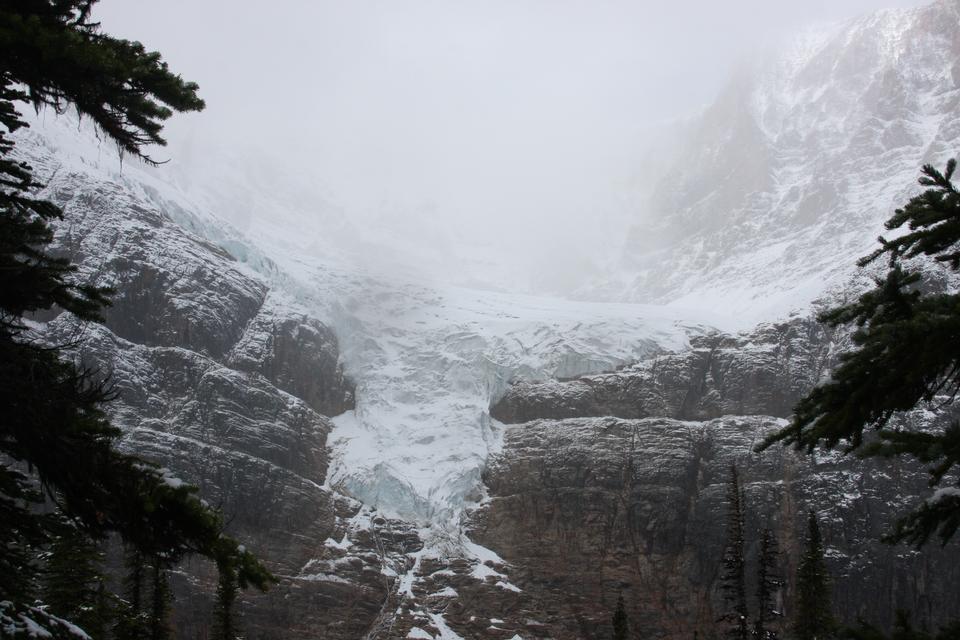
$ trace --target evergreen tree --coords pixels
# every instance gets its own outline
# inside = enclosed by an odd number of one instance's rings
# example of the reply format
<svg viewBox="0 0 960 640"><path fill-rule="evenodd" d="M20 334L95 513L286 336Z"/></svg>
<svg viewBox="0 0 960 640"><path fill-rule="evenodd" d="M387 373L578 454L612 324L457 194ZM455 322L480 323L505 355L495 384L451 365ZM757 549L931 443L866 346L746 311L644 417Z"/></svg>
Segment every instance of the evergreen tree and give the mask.
<svg viewBox="0 0 960 640"><path fill-rule="evenodd" d="M214 627L212 636L214 640L237 640L239 629L235 619L234 608L238 592L235 569L228 563L223 563L218 569L219 573L216 603L214 613Z"/></svg>
<svg viewBox="0 0 960 640"><path fill-rule="evenodd" d="M843 356L830 381L814 389L796 405L791 424L764 440L759 450L780 442L811 452L817 446L842 448L862 456L911 456L930 466L930 485L940 486L960 459L960 422L954 421L944 430L924 431L896 426L898 414L943 396L951 403L960 389L960 293L922 293L922 273L907 266L908 259L914 266L925 259L932 267L960 271L960 195L952 181L957 161L950 159L943 174L930 165L924 165L919 183L927 189L911 199L885 223L888 230L907 228L907 232L894 239L879 238L880 248L859 262L862 267L885 255L889 258L887 274L855 302L821 313L819 320L831 326L856 325L852 340L857 348ZM960 526L960 484L941 488L909 515L900 520L888 539L922 545L934 534L945 544ZM877 437L864 439L865 430L874 430Z"/></svg>
<svg viewBox="0 0 960 640"><path fill-rule="evenodd" d="M782 584L777 567L778 545L775 537L769 528L764 528L761 536L757 567L757 613L754 624L753 636L755 640L776 640L778 636L777 632L771 628L773 622L782 614L777 609L775 598Z"/></svg>
<svg viewBox="0 0 960 640"><path fill-rule="evenodd" d="M151 571L151 602L149 620L150 640L167 640L170 636L169 620L170 604L172 600L172 594L169 587L168 578L168 571L165 561L159 556L153 556Z"/></svg>
<svg viewBox="0 0 960 640"><path fill-rule="evenodd" d="M124 598L121 604L114 633L119 640L165 640L170 637L169 616L173 596L168 583L169 566L165 559L157 555L150 557L143 555L138 549L133 549L128 552L125 563L127 572L124 581Z"/></svg>
<svg viewBox="0 0 960 640"><path fill-rule="evenodd" d="M24 601L32 600L36 594L36 560L47 541L47 535L44 519L24 508L24 504L34 504L42 499L40 493L32 488L25 475L0 464L0 596L7 594L19 594ZM6 607L0 606L0 616Z"/></svg>
<svg viewBox="0 0 960 640"><path fill-rule="evenodd" d="M90 620L83 627L94 640L107 637L116 619L116 597L107 591L106 578L101 578L98 582L93 613Z"/></svg>
<svg viewBox="0 0 960 640"><path fill-rule="evenodd" d="M870 624L860 621L858 627L844 629L838 636L847 640L960 640L960 623L955 622L942 628L935 634L916 629L912 626L909 615L904 610L898 610L892 634L886 634Z"/></svg>
<svg viewBox="0 0 960 640"><path fill-rule="evenodd" d="M82 532L71 521L61 521L61 525L55 534L44 562L42 581L43 587L42 592L43 600L52 614L74 622L94 638L101 638L110 624L111 612L105 593L105 576L102 569L103 555L98 544Z"/></svg>
<svg viewBox="0 0 960 640"><path fill-rule="evenodd" d="M736 640L747 640L749 636L749 629L745 574L744 505L744 495L740 485L739 475L736 465L731 465L727 493L727 513L726 534L727 538L723 558L723 573L721 579L721 588L726 602L727 610L719 620L728 623L726 634L730 638Z"/></svg>
<svg viewBox="0 0 960 640"><path fill-rule="evenodd" d="M627 640L629 632L628 618L626 613L624 600L622 594L618 595L617 607L612 619L613 631L613 640Z"/></svg>
<svg viewBox="0 0 960 640"><path fill-rule="evenodd" d="M18 111L18 103L62 111L72 105L81 116L89 117L119 150L151 163L145 147L164 144L161 124L176 111L200 110L203 106L194 85L171 73L158 54L146 51L141 44L104 35L89 17L96 0L6 0L0 9L0 318L0 473L0 617L16 621L26 616L56 635L71 627L31 604L38 569L34 552L49 542L53 530L50 518L36 512L41 496L36 487L85 535L95 540L114 532L146 556L162 555L171 564L190 552L235 565L238 585L265 588L272 578L256 559L223 533L222 518L198 499L195 487L171 482L159 468L116 450L114 444L120 433L106 418L101 405L114 397L109 384L92 372L79 368L52 347L40 344L29 335L24 315L53 308L72 313L79 321L98 321L110 291L73 282L74 265L46 251L53 237L50 224L64 216L55 204L34 196L39 187L29 166L15 158L13 133L27 125ZM3 630L11 635L30 632L28 623L13 622Z"/></svg>
<svg viewBox="0 0 960 640"><path fill-rule="evenodd" d="M119 640L146 640L149 636L149 625L148 616L145 610L145 590L146 568L143 556L138 550L128 550L125 561L126 573L123 583L124 596L118 607L117 620L113 635Z"/></svg>
<svg viewBox="0 0 960 640"><path fill-rule="evenodd" d="M829 577L824 558L824 549L820 529L815 513L810 510L808 518L808 528L805 549L797 569L796 586L796 603L793 629L796 640L822 640L832 635L835 629L835 624L832 611Z"/></svg>

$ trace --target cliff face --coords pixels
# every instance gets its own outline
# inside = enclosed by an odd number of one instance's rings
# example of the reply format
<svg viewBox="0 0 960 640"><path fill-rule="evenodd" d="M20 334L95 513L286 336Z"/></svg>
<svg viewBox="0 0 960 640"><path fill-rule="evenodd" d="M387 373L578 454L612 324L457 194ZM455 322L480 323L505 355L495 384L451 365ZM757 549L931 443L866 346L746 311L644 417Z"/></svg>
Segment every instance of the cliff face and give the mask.
<svg viewBox="0 0 960 640"><path fill-rule="evenodd" d="M517 381L491 409L491 415L502 422L511 424L541 418L555 419L600 416L613 416L623 418L665 417L683 420L705 420L727 415L766 415L787 417L799 396L828 373L839 347L831 340L833 332L810 318L786 323L763 325L748 335L710 334L691 338L690 349L677 353L667 353L613 373L563 381L528 382Z"/></svg>
<svg viewBox="0 0 960 640"><path fill-rule="evenodd" d="M97 147L39 127L18 133L18 145L67 215L56 231L56 248L79 265L78 278L117 290L105 324L79 328L68 315L42 314L36 329L48 340L76 345L75 357L111 375L121 396L108 407L126 449L168 467L223 510L230 527L282 580L267 595L244 593L239 620L250 638L606 638L617 593L623 593L637 637L713 639L722 605L719 583L728 466L737 464L746 488L749 575L753 575L760 528L769 526L780 539L783 576L794 575L806 511L818 512L827 544L837 614L887 624L896 607L912 609L916 620L934 626L960 609L958 545L917 551L876 542L892 521L928 495L924 470L903 461L865 462L836 455L801 456L778 447L757 455L752 447L786 418L797 399L828 375L849 340L804 315L733 334L672 308L584 303L459 289L364 272L355 265L255 245L158 176L132 168L119 172L93 161ZM836 285L840 301L860 290L848 280L850 265L873 244L873 227L903 200L920 161L941 161L957 138L956 0L912 12L879 14L818 40L762 82L738 82L714 107L688 154L696 166L666 181L655 203L667 228L641 226L632 241L634 282L623 295L663 301L704 294L721 311L781 293L792 301ZM175 572L175 626L181 638L204 637L210 621L213 568L194 558ZM945 417L919 410L905 418L914 426L934 426ZM793 595L789 584L780 595L788 615ZM817 119L824 112L846 114L836 121Z"/></svg>
<svg viewBox="0 0 960 640"><path fill-rule="evenodd" d="M120 398L107 406L112 419L124 432L121 448L161 464L200 488L202 497L222 510L230 530L265 561L282 582L266 595L246 594L241 624L254 637L357 638L373 624L392 588L384 573L407 564L406 554L423 546L411 525L371 517L361 504L324 487L329 459L327 440L331 427L328 417L353 407L354 385L344 376L334 333L220 248L184 230L128 184L92 180L86 173L58 170L48 179L47 194L67 210L67 219L56 229L56 250L78 263L82 279L116 289L104 324L79 327L68 314L45 318L44 338L60 343L77 342L76 357L110 375ZM215 570L202 561L190 560L173 576L177 595L173 623L180 637L200 637L209 626Z"/></svg>
<svg viewBox="0 0 960 640"><path fill-rule="evenodd" d="M837 611L848 621L859 615L882 624L898 606L935 626L960 606L955 589L959 554L954 548L917 551L880 545L877 538L895 517L924 496L923 471L901 462L877 464L831 456L809 459L779 448L757 455L752 447L787 416L796 399L824 377L847 340L806 317L733 334L663 318L584 321L586 309L566 310L563 321L528 320L518 306L500 307L483 298L482 314L465 320L460 305L433 294L373 296L392 311L340 324L353 351L371 349L375 357L365 366L394 385L379 388L375 377L366 377L368 436L388 407L429 424L442 418L449 444L467 427L457 417L479 421L491 443L468 458L438 448L426 437L380 454L391 469L381 477L339 461L343 477L356 470L371 503L363 504L330 483L332 416L354 413L356 390L343 369L338 336L271 276L279 270L261 262L257 273L225 249L185 229L187 211L161 206L132 180L98 178L61 168L47 173L47 193L66 208L67 218L57 229L57 249L78 262L80 278L117 289L105 325L78 327L67 314L39 318L46 339L77 344L76 357L111 374L121 396L108 410L124 432L123 448L160 463L199 487L205 500L222 508L231 529L282 579L267 595L244 593L239 620L251 638L605 638L617 593L624 593L633 628L655 638L712 637L722 604L718 583L728 467L736 462L746 483L748 550L753 564L760 527L771 527L780 539L784 576L795 571L806 509L818 511L827 541ZM439 485L439 491L466 502L436 523L389 516L405 504L385 487L431 460L453 467L482 469L478 485ZM214 569L194 558L177 569L174 623L181 638L202 636L209 627ZM426 324L424 308L449 314L450 327ZM410 354L412 365L390 368L391 349ZM499 394L489 424L476 402ZM788 615L792 595L790 585L781 594ZM618 367L618 371L577 377L577 373ZM625 326L637 337L612 339ZM938 419L919 411L911 420ZM341 440L360 436L341 431Z"/></svg>
<svg viewBox="0 0 960 640"><path fill-rule="evenodd" d="M930 495L921 466L904 461L861 461L836 455L801 456L778 448L756 455L752 447L789 415L797 399L828 374L847 345L847 336L826 331L810 318L767 324L737 336L721 333L690 337L690 349L661 354L612 373L561 380L518 379L491 407L491 415L506 424L503 449L490 460L484 478L490 498L474 515L472 535L514 565L513 579L543 612L553 638L609 638L609 621L619 591L623 591L634 630L642 637L712 637L722 604L718 581L724 533L724 487L730 463L737 463L746 485L750 555L755 556L760 527L771 527L780 539L785 576L792 576L801 549L804 513L814 508L823 523L837 612L846 622L861 616L885 626L898 606L935 626L960 609L955 593L957 545L917 551L876 542L893 521ZM862 287L853 280L856 259L872 251L883 221L916 191L915 180L922 163L941 165L956 152L960 7L956 0L942 0L917 9L880 12L799 40L793 49L739 75L688 132L675 169L667 173L630 238L622 262L625 287L613 280L609 292L614 298L709 307L763 318L810 306L827 292L831 303L851 299ZM904 418L909 427L927 426L947 418L919 410ZM924 273L933 287L942 274ZM782 594L789 615L790 586Z"/></svg>
<svg viewBox="0 0 960 640"><path fill-rule="evenodd" d="M245 635L260 638L391 638L432 632L454 634L446 619L470 636L487 636L490 619L523 610L496 554L478 548L458 532L386 516L329 485L331 418L354 409L356 388L344 372L338 339L330 327L269 278L279 270L257 256L259 273L224 249L185 227L204 228L207 222L173 202L145 192L143 177L104 176L83 166L59 164L45 140L31 138L23 147L46 181L45 194L66 209L65 221L56 227L55 251L76 263L80 280L115 289L105 324L78 324L70 314L47 312L37 317L36 331L44 340L69 346L75 359L110 376L119 397L106 407L114 424L123 430L121 448L168 468L178 477L199 487L202 498L222 511L230 532L252 550L281 581L266 594L243 593L237 613ZM179 638L205 637L210 630L216 569L193 557L177 567L171 578L175 593L172 625ZM120 572L119 549L113 549L114 568Z"/></svg>
<svg viewBox="0 0 960 640"><path fill-rule="evenodd" d="M836 610L850 624L859 616L888 625L896 607L907 608L934 625L949 619L960 603L952 585L960 576L956 568L960 553L956 546L919 551L880 544L879 538L896 518L929 494L921 467L901 461L866 462L838 455L803 456L777 446L759 455L752 449L767 434L782 425L793 404L826 370L837 347L829 334L807 319L763 327L749 334L709 337L687 352L658 357L617 373L561 382L515 384L490 412L514 424L506 429L503 452L492 460L484 477L491 497L473 518L473 539L494 549L515 566L512 580L537 602L554 638L606 638L618 591L623 593L632 625L646 637L680 638L713 636L723 605L719 581L725 532L725 495L730 465L737 464L745 487L749 585L755 566L761 528L770 527L780 541L782 575L789 581L780 595L786 615L791 615L793 576L802 549L806 512L815 509L823 527ZM935 419L919 411L908 418L916 423Z"/></svg>
<svg viewBox="0 0 960 640"><path fill-rule="evenodd" d="M870 252L885 220L915 192L921 165L932 162L939 168L956 153L960 139L960 63L960 4L955 0L940 0L918 8L876 12L834 27L806 33L786 49L757 56L758 62L735 76L714 103L676 140L678 162L657 185L622 254L620 275L626 285L611 284L610 294L618 299L712 306L764 319L768 313L805 307L828 287L844 287L857 259Z"/></svg>

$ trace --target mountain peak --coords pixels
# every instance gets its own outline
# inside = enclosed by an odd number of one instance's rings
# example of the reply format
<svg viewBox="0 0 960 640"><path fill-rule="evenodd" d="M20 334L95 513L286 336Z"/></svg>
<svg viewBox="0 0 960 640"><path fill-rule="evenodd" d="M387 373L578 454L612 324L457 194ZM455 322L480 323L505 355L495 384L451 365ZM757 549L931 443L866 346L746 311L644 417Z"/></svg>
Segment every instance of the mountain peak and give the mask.
<svg viewBox="0 0 960 640"><path fill-rule="evenodd" d="M943 17L960 12L957 0L942 0L917 9L881 11L829 28L806 32L772 58L756 64L746 77L738 77L688 130L677 167L668 172L652 195L646 214L635 227L615 278L629 283L618 294L625 300L715 307L764 319L809 306L815 299L854 276L856 259L870 251L887 217L915 191L918 172L923 163L943 164L959 146L960 126L957 107L960 100L960 21Z"/></svg>

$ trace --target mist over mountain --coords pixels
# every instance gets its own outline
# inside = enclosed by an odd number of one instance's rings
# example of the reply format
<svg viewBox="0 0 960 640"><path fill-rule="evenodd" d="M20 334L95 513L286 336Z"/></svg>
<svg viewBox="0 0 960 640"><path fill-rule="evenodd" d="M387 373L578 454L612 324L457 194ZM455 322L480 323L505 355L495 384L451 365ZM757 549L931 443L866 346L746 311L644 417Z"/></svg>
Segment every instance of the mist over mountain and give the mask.
<svg viewBox="0 0 960 640"><path fill-rule="evenodd" d="M674 167L658 183L620 258L622 282L611 281L610 295L624 299L726 307L736 313L768 314L803 306L850 277L856 260L870 251L891 212L919 190L915 180L923 164L943 165L960 147L957 84L960 73L960 26L957 3L945 0L918 9L882 11L824 31L808 31L774 58L762 60L733 80L706 113L691 126ZM584 296L596 293L587 286Z"/></svg>
<svg viewBox="0 0 960 640"><path fill-rule="evenodd" d="M633 228L660 217L663 207L648 197L662 176L682 157L698 158L708 141L689 141L694 130L724 129L723 119L707 120L719 93L735 92L729 84L757 82L762 60L778 59L799 24L831 34L856 15L896 3L859 0L825 3L774 4L747 0L693 8L616 0L602 3L468 3L455 9L424 0L411 0L401 8L379 3L346 7L338 3L283 2L268 31L247 14L237 15L228 30L217 29L217 11L175 2L160 8L106 2L97 7L105 29L132 33L170 56L171 63L199 82L209 105L206 112L172 121L168 171L193 194L208 193L208 206L240 228L299 245L315 244L316 254L354 253L357 263L416 272L420 277L494 289L598 299L622 299L643 266L625 262L650 252L627 242ZM261 98L274 86L289 86L283 104ZM250 92L238 79L251 72L263 83L262 91ZM206 32L214 30L220 44L212 54Z"/></svg>
<svg viewBox="0 0 960 640"><path fill-rule="evenodd" d="M642 638L719 638L728 471L735 463L743 476L751 559L759 548L755 533L766 527L780 538L782 569L792 577L800 560L808 509L821 520L837 618L845 624L862 617L888 629L899 606L933 629L960 609L957 545L914 550L878 542L890 522L931 495L922 465L776 448L757 454L756 443L788 422L797 401L824 380L852 347L850 330L820 325L813 311L859 295L872 272L857 270L856 260L873 249L884 220L914 193L921 164L942 165L960 149L960 0L939 0L923 7L885 10L808 29L782 43L779 30L754 59L741 62L694 106L674 94L665 108L637 114L636 125L602 123L596 104L623 99L611 117L623 118L640 100L634 90L575 99L577 93L611 86L593 75L621 53L643 11L616 25L617 1L592 14L577 3L548 18L524 4L506 27L473 5L472 22L432 4L459 31L435 36L452 48L438 90L427 72L408 88L440 101L422 113L401 89L424 54L421 3L356 35L374 53L351 61L369 74L305 92L296 105L273 106L277 144L260 145L272 122L255 118L239 128L236 113L204 132L201 119L172 130L169 165L122 164L87 122L41 110L17 136L16 153L34 167L47 197L67 212L55 228L55 252L76 262L81 281L117 290L103 324L79 325L68 313L51 312L31 322L37 339L71 344L71 358L112 374L120 396L106 407L127 451L156 460L222 508L230 530L264 560L280 581L267 595L244 593L238 606L247 638L608 639L618 595ZM191 560L172 574L177 637L208 637L212 567ZM519 68L498 79L485 53L494 34L504 42L490 56L502 63L540 19L553 28ZM331 13L331 24L295 26L302 39L330 37L326 52L354 52L336 28L355 24L364 14L354 6ZM609 32L610 44L573 71L541 78L552 90L504 95L535 80L553 53L573 47L560 62L584 56ZM954 416L946 404L904 414L907 427L941 429ZM397 98L396 120L379 123L371 101L346 116L353 89L372 101ZM499 112L485 119L467 98L502 82ZM779 595L790 618L797 586L787 581ZM378 66L396 44L408 54L385 71ZM562 40L582 18L585 36L576 47ZM586 117L568 137L551 135L579 114ZM512 146L507 122L532 130ZM465 49L479 80L460 76ZM544 96L564 102L552 116L544 111ZM317 60L321 78L339 63ZM124 8L103 21L121 28ZM714 7L696 21L720 20ZM375 82L394 73L386 93ZM379 134L400 129L382 147ZM945 276L928 286L950 289Z"/></svg>
<svg viewBox="0 0 960 640"><path fill-rule="evenodd" d="M584 300L657 302L718 309L717 300L755 321L806 306L832 286L840 286L854 271L853 262L870 248L889 212L910 195L921 164L945 162L956 142L952 72L957 54L954 3L944 2L916 9L895 9L813 27L785 39L755 43L753 50L720 75L719 95L682 115L645 126L639 116L629 138L612 143L606 130L591 144L617 149L600 163L576 144L555 151L531 141L530 153L546 153L555 165L550 176L532 154L519 166L517 148L475 149L476 161L493 163L512 175L509 180L468 167L436 169L435 184L448 183L432 197L422 178L411 179L407 189L383 189L376 172L352 175L364 185L357 189L334 176L351 162L331 169L326 148L309 148L310 126L305 127L300 145L271 146L255 140L226 142L190 123L173 133L178 152L162 173L215 213L260 242L354 264L359 268L494 290L548 294ZM417 141L404 141L410 157L389 162L427 172L434 164L417 156ZM388 138L383 149L394 156L403 150ZM451 154L471 153L469 146L444 150ZM482 184L455 186L462 180L480 180ZM550 127L529 135L549 136Z"/></svg>

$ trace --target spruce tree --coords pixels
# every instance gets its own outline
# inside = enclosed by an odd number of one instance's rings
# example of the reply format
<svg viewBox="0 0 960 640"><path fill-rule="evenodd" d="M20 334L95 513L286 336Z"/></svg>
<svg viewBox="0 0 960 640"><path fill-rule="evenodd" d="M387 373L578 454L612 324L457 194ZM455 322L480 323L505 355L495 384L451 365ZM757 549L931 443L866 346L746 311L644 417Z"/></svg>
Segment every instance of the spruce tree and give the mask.
<svg viewBox="0 0 960 640"><path fill-rule="evenodd" d="M888 635L876 627L861 620L857 627L844 629L837 636L847 640L957 640L960 636L960 622L955 622L945 626L935 633L913 627L908 613L898 609L892 633Z"/></svg>
<svg viewBox="0 0 960 640"><path fill-rule="evenodd" d="M83 623L87 626L83 627L92 638L107 638L109 633L116 621L116 612L117 598L107 590L105 577L101 577L97 585L94 607L89 622Z"/></svg>
<svg viewBox="0 0 960 640"><path fill-rule="evenodd" d="M146 556L135 548L128 551L125 562L126 574L124 581L124 597L120 606L114 634L119 640L165 640L171 636L169 618L173 595L169 585L169 561L159 555Z"/></svg>
<svg viewBox="0 0 960 640"><path fill-rule="evenodd" d="M722 563L721 589L726 603L726 610L719 620L728 624L725 635L734 640L747 640L749 636L749 618L745 577L744 503L744 496L740 483L738 471L736 465L731 465L727 491L726 541Z"/></svg>
<svg viewBox="0 0 960 640"><path fill-rule="evenodd" d="M627 640L629 633L629 627L628 618L626 613L624 600L621 592L618 596L617 606L612 619L613 633L613 640Z"/></svg>
<svg viewBox="0 0 960 640"><path fill-rule="evenodd" d="M887 539L922 545L934 534L945 544L960 526L960 479L949 471L960 462L960 422L954 421L944 430L923 430L899 425L898 417L904 412L945 397L945 403L952 403L960 390L960 293L923 293L920 261L929 264L927 270L944 269L960 273L960 195L952 180L957 161L951 159L942 173L929 164L923 167L919 182L926 190L912 198L885 223L888 230L908 230L894 239L879 238L880 248L860 261L862 267L885 255L888 259L887 275L875 281L875 287L851 303L822 313L818 319L831 326L854 325L854 351L844 354L830 381L814 389L796 405L791 423L765 440L758 448L763 449L779 442L810 452L817 446L843 449L861 456L910 456L929 466L931 487L950 481L901 520ZM875 438L864 438L865 431L873 430Z"/></svg>
<svg viewBox="0 0 960 640"><path fill-rule="evenodd" d="M172 594L169 587L167 566L163 558L158 555L152 558L151 575L151 597L149 618L150 640L167 640L170 636L169 617Z"/></svg>
<svg viewBox="0 0 960 640"><path fill-rule="evenodd" d="M228 561L218 566L218 584L214 614L214 624L212 636L213 640L236 640L239 634L239 627L236 621L234 609L238 592L235 569Z"/></svg>
<svg viewBox="0 0 960 640"><path fill-rule="evenodd" d="M110 626L111 618L110 607L104 592L106 577L103 571L103 554L97 543L82 532L71 521L61 520L44 560L42 576L42 598L49 611L57 616L74 622L95 638L103 637L105 630Z"/></svg>
<svg viewBox="0 0 960 640"><path fill-rule="evenodd" d="M808 528L805 549L798 565L796 580L796 603L794 615L793 631L797 640L821 640L832 636L836 626L833 618L829 578L824 557L824 548L818 521L814 512L810 510L808 518Z"/></svg>
<svg viewBox="0 0 960 640"><path fill-rule="evenodd" d="M149 636L149 620L146 610L145 585L147 568L142 554L134 548L127 552L125 561L126 569L126 574L123 581L123 597L118 607L116 625L114 629L114 636L119 640L146 640Z"/></svg>
<svg viewBox="0 0 960 640"><path fill-rule="evenodd" d="M48 541L47 526L49 520L30 511L23 505L35 504L42 499L42 495L31 486L26 476L0 464L0 596L18 595L24 601L31 601L37 594L37 560ZM0 605L0 615L4 608Z"/></svg>
<svg viewBox="0 0 960 640"><path fill-rule="evenodd" d="M0 5L0 343L0 497L0 617L12 621L3 631L11 637L32 632L26 618L57 634L69 632L70 626L32 603L36 592L37 552L52 539L52 519L37 512L42 494L89 539L101 539L114 532L146 556L162 555L171 564L190 552L235 565L238 585L265 588L273 578L252 555L223 533L222 517L199 500L194 487L170 482L162 470L136 457L120 453L114 446L120 433L107 419L102 406L114 397L108 381L62 357L59 349L39 343L29 331L25 315L55 308L83 322L99 321L110 291L73 281L75 267L66 259L49 254L53 223L65 215L54 203L35 197L39 187L28 165L16 159L14 133L27 125L17 108L29 105L62 111L72 106L80 116L90 118L119 151L151 163L146 146L164 144L161 125L174 112L203 109L196 87L171 72L157 53L146 51L142 44L106 36L89 17L96 0L9 0Z"/></svg>
<svg viewBox="0 0 960 640"><path fill-rule="evenodd" d="M761 535L757 566L757 612L754 623L753 636L755 640L774 640L778 639L778 634L772 627L775 620L782 614L777 610L776 601L776 596L782 584L778 570L778 547L776 539L772 531L768 528L764 528Z"/></svg>

